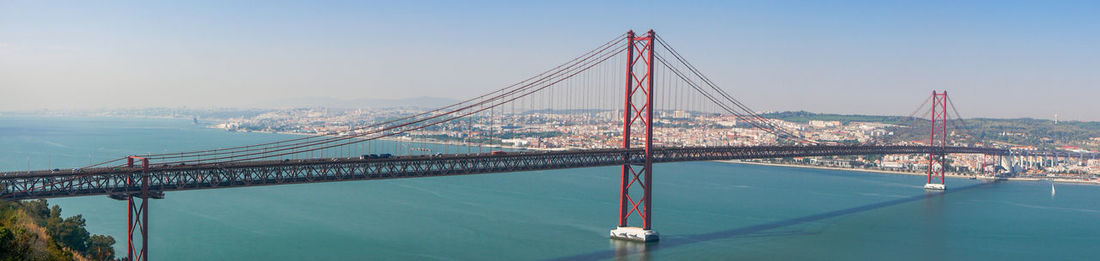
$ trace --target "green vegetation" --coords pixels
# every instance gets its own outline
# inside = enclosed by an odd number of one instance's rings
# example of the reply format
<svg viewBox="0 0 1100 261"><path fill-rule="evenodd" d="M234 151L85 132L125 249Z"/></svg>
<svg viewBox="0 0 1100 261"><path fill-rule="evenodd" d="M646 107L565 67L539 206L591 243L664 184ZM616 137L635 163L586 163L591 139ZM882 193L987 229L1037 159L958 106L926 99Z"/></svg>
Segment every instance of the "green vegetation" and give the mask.
<svg viewBox="0 0 1100 261"><path fill-rule="evenodd" d="M90 234L85 228L85 221L81 215L62 218L60 207L55 205L50 207L46 200L28 200L30 201L14 202L0 201L0 260L114 260L114 254L113 245L116 241L110 236Z"/></svg>
<svg viewBox="0 0 1100 261"><path fill-rule="evenodd" d="M1056 124L1050 120L1022 118L1020 119L968 119L967 122L973 122L971 129L975 130L976 135L983 136L992 140L1016 144L1035 146L1041 148L1048 148L1064 146L1075 146L1096 149L1098 144L1093 143L1090 139L1094 137L1100 137L1100 122L1061 121Z"/></svg>

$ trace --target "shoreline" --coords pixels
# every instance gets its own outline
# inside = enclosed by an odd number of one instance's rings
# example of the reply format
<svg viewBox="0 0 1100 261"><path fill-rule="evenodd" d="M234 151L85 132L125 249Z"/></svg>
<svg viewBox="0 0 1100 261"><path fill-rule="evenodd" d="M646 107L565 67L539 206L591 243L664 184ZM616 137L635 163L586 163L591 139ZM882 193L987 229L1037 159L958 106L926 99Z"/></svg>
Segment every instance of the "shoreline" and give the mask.
<svg viewBox="0 0 1100 261"><path fill-rule="evenodd" d="M740 164L779 167L787 167L813 169L852 171L881 174L920 176L924 176L927 174L921 173L871 169L862 169L837 167L819 166L795 164L772 163L760 162L752 162L737 160L719 160L715 162L731 164ZM1052 182L1059 183L1090 185L1100 185L1100 181L1088 181L1068 179L1058 178L1049 178L1048 180ZM1045 180L1042 178L1017 177L1003 178L1008 181L1036 181ZM967 179L978 176L954 174L944 173L945 178L956 178Z"/></svg>
<svg viewBox="0 0 1100 261"><path fill-rule="evenodd" d="M884 174L920 176L925 176L925 173L908 172L873 169L845 168L841 167L817 166L812 165L792 164L758 162L741 161L740 160L719 160L718 162L734 164L738 164L759 165L763 166L786 167L814 169L837 170L865 172ZM972 176L945 173L944 177L961 178L968 178Z"/></svg>

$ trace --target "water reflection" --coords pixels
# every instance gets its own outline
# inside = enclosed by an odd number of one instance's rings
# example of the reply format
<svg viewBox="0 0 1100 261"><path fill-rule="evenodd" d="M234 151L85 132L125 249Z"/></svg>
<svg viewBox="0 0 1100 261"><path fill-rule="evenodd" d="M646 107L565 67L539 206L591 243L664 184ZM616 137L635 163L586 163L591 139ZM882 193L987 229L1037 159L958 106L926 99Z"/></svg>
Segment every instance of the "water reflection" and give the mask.
<svg viewBox="0 0 1100 261"><path fill-rule="evenodd" d="M610 247L614 250L614 254L615 260L629 260L626 258L634 256L637 260L649 260L648 252L650 247L656 247L658 242L640 242L623 240L613 239L609 239L610 243Z"/></svg>
<svg viewBox="0 0 1100 261"><path fill-rule="evenodd" d="M645 243L610 239L612 250L592 252L573 256L551 259L555 260L591 260L615 258L617 260L625 260L629 257L637 257L642 260L647 260L649 253L660 249L708 241L738 237L759 237L788 236L794 234L804 235L810 233L800 232L787 232L765 233L769 230L801 224L846 215L863 212L920 200L924 200L926 206L924 215L934 216L941 211L944 205L943 196L947 194L961 192L980 187L992 185L999 182L985 182L932 193L926 193L914 196L844 209L812 215L745 227L708 233L683 235L673 235L663 234L661 241Z"/></svg>

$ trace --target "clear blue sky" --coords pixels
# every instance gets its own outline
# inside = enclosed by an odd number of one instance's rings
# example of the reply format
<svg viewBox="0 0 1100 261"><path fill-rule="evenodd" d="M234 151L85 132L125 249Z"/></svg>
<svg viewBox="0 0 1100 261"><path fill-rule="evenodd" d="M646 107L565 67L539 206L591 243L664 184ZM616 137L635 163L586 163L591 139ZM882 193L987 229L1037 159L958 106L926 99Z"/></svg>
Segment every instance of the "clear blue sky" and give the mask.
<svg viewBox="0 0 1100 261"><path fill-rule="evenodd" d="M1051 117L1056 113L1063 119L1100 121L1100 1L782 1L708 2L666 1L538 1L373 2L181 1L0 1L0 110L55 109L143 106L198 107L262 104L293 97L390 98L429 96L460 98L506 85L561 62L627 30L654 29L715 80L757 110L804 110L821 112L906 115L934 89L947 89L965 117Z"/></svg>

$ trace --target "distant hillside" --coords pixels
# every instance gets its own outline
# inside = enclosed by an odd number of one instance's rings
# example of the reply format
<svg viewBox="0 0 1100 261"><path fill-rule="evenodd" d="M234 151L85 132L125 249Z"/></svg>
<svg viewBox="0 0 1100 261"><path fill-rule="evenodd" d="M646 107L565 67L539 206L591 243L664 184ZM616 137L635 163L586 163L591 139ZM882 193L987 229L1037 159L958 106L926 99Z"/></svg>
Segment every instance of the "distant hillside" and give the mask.
<svg viewBox="0 0 1100 261"><path fill-rule="evenodd" d="M807 123L812 120L833 121L840 121L843 125L852 122L877 122L895 124L899 124L910 121L910 118L902 116L886 116L864 115L825 114L821 113L815 113L804 111L788 111L784 112L778 112L761 114L761 116L768 118L801 123Z"/></svg>
<svg viewBox="0 0 1100 261"><path fill-rule="evenodd" d="M953 118L949 125L949 129L957 133L970 136L968 140L972 142L980 140L985 141L993 141L1013 144L1034 146L1042 148L1052 148L1064 146L1075 146L1095 150L1100 149L1100 141L1090 139L1100 137L1100 122L1061 121L1056 124L1051 120L1026 118L1008 119L973 118L960 121ZM765 117L794 122L805 123L813 120L849 122L876 122L901 125L892 129L896 134L893 140L920 140L927 139L930 120L922 118L918 119L899 116L851 115L814 113L802 111L796 112L782 112L761 114Z"/></svg>
<svg viewBox="0 0 1100 261"><path fill-rule="evenodd" d="M336 108L347 109L372 109L387 108L406 107L435 108L457 103L459 100L447 98L431 97L420 97L397 99L376 99L370 98L350 99L346 99L327 97L299 97L301 98L286 99L271 103L260 104L259 107L272 108L291 108L314 107Z"/></svg>

